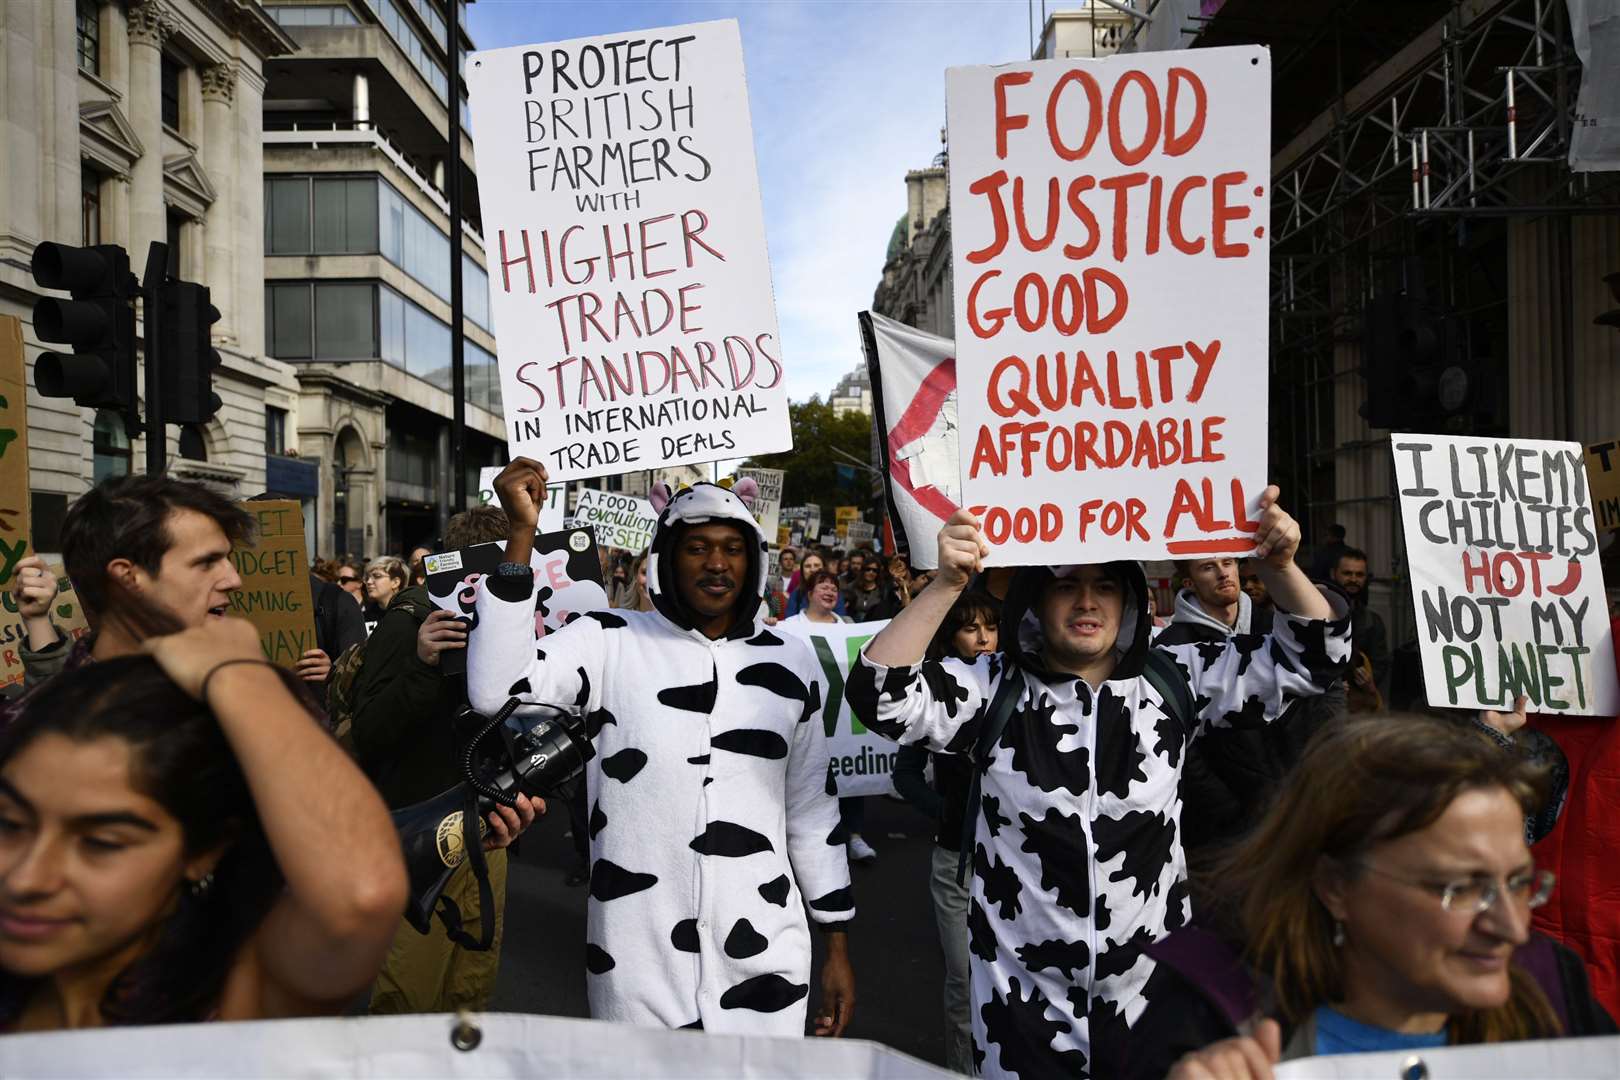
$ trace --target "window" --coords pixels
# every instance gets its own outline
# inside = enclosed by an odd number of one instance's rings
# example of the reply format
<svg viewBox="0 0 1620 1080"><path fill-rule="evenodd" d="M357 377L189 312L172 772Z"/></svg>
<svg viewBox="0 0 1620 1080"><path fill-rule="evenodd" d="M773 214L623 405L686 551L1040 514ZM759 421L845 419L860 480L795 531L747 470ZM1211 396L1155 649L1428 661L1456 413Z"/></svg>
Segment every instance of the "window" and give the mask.
<svg viewBox="0 0 1620 1080"><path fill-rule="evenodd" d="M448 80L444 70L433 58L428 48L393 0L366 0L379 20L398 46L429 85L442 103L448 103ZM442 29L443 23L435 16L427 21ZM438 40L444 42L443 31L439 29Z"/></svg>
<svg viewBox="0 0 1620 1080"><path fill-rule="evenodd" d="M79 69L93 75L99 75L99 0L76 0L77 28L77 55Z"/></svg>
<svg viewBox="0 0 1620 1080"><path fill-rule="evenodd" d="M359 24L359 20L348 7L322 6L281 6L268 8L270 12L279 24L285 26L350 26Z"/></svg>
<svg viewBox="0 0 1620 1080"><path fill-rule="evenodd" d="M131 458L130 445L122 417L116 412L109 410L101 410L96 413L93 431L93 479L96 484L109 477L129 475Z"/></svg>
<svg viewBox="0 0 1620 1080"><path fill-rule="evenodd" d="M315 287L315 357L323 359L353 359L376 357L374 300L377 286L367 283L318 283Z"/></svg>
<svg viewBox="0 0 1620 1080"><path fill-rule="evenodd" d="M99 244L101 240L100 215L100 176L89 168L81 167L81 243L85 246Z"/></svg>
<svg viewBox="0 0 1620 1080"><path fill-rule="evenodd" d="M266 254L308 254L311 250L310 182L308 177L267 179L265 204Z"/></svg>
<svg viewBox="0 0 1620 1080"><path fill-rule="evenodd" d="M60 536L68 505L68 495L36 491L30 493L31 515L30 523L34 550L46 552L61 552Z"/></svg>
<svg viewBox="0 0 1620 1080"><path fill-rule="evenodd" d="M309 359L312 355L312 331L311 288L309 284L301 282L289 284L273 284L266 287L266 352L271 356L283 359Z"/></svg>
<svg viewBox="0 0 1620 1080"><path fill-rule="evenodd" d="M317 253L372 253L378 250L377 179L369 177L357 178L317 178L313 180L313 251Z"/></svg>
<svg viewBox="0 0 1620 1080"><path fill-rule="evenodd" d="M272 406L265 406L266 454L281 456L286 454L286 429L288 414L287 410Z"/></svg>
<svg viewBox="0 0 1620 1080"><path fill-rule="evenodd" d="M180 63L172 57L166 55L162 57L160 73L161 119L163 124L178 132L181 126L180 103Z"/></svg>
<svg viewBox="0 0 1620 1080"><path fill-rule="evenodd" d="M200 425L194 423L181 425L178 437L178 452L181 459L206 462L208 458L206 438Z"/></svg>
<svg viewBox="0 0 1620 1080"><path fill-rule="evenodd" d="M168 249L167 273L173 278L183 278L188 267L183 252L187 219L181 214L170 212L166 220L166 242Z"/></svg>

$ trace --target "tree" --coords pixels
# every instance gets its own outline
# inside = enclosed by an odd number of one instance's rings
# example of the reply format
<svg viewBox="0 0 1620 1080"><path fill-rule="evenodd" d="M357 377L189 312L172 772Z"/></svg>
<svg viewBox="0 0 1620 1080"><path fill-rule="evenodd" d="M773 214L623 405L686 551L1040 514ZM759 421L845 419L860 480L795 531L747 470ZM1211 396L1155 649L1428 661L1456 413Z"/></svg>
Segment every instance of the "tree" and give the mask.
<svg viewBox="0 0 1620 1080"><path fill-rule="evenodd" d="M824 527L830 531L835 507L845 504L865 507L873 501L871 490L872 473L852 465L852 459L870 467L872 420L866 413L834 414L832 407L814 396L807 402L789 404L794 443L793 451L748 458L744 466L784 470L783 506L820 505ZM838 465L846 465L842 484ZM853 468L853 481L848 475Z"/></svg>

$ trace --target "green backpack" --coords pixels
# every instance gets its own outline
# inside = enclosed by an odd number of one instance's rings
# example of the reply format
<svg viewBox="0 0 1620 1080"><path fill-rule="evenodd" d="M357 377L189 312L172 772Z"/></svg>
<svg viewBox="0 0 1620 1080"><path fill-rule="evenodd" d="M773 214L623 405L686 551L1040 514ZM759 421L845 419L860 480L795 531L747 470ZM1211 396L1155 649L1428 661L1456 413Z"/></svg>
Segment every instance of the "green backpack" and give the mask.
<svg viewBox="0 0 1620 1080"><path fill-rule="evenodd" d="M365 640L347 647L334 663L327 684L327 711L330 731L350 757L358 761L359 755L353 732L353 722L358 709L356 691L365 656ZM417 588L404 591L391 603L384 617L400 610L412 617L419 626L433 610L424 590L416 597Z"/></svg>

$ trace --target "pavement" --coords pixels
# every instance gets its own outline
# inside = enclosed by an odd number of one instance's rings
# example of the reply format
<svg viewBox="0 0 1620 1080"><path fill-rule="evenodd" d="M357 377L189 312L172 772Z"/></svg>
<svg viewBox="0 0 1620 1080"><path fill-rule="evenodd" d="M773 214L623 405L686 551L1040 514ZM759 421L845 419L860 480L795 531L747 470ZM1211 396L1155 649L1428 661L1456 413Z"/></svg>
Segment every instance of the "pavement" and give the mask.
<svg viewBox="0 0 1620 1080"><path fill-rule="evenodd" d="M869 797L863 834L879 854L875 862L851 865L858 914L850 930L850 952L856 979L856 1008L845 1037L869 1039L930 1062L943 1066L942 961L928 885L933 838L933 824L907 805L893 799ZM587 1017L584 967L586 886L566 886L563 880L575 864L567 807L554 800L546 817L529 829L509 867L504 943L493 1011ZM811 934L819 947L811 982L810 1012L813 1017L819 998L820 935Z"/></svg>

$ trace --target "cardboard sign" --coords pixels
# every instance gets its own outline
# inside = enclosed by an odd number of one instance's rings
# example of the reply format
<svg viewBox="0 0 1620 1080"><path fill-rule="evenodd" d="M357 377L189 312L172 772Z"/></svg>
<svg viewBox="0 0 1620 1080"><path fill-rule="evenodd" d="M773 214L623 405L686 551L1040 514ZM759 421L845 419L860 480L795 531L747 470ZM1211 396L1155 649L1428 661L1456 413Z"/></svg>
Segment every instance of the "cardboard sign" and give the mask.
<svg viewBox="0 0 1620 1080"><path fill-rule="evenodd" d="M825 683L820 718L829 741L832 768L840 797L893 793L892 773L898 744L870 731L853 713L844 698L844 686L861 648L889 622L815 624L798 615L778 622L774 629L800 638L810 645L822 667Z"/></svg>
<svg viewBox="0 0 1620 1080"><path fill-rule="evenodd" d="M16 565L27 554L31 541L29 465L28 460L25 367L21 322L15 316L0 317L0 589L9 589Z"/></svg>
<svg viewBox="0 0 1620 1080"><path fill-rule="evenodd" d="M852 548L859 548L866 549L871 547L876 534L875 526L867 522L858 521L849 523L846 527L845 538Z"/></svg>
<svg viewBox="0 0 1620 1080"><path fill-rule="evenodd" d="M21 685L24 679L24 671L20 655L20 647L26 643L26 632L9 584L0 594L0 665L0 687L6 688ZM71 581L59 565L52 565L47 568L57 576L58 594L50 614L50 620L65 638L75 641L89 633L88 620Z"/></svg>
<svg viewBox="0 0 1620 1080"><path fill-rule="evenodd" d="M546 462L552 480L563 481L788 450L792 440L738 24L730 20L472 53L466 63L484 233L491 260L489 280L509 448Z"/></svg>
<svg viewBox="0 0 1620 1080"><path fill-rule="evenodd" d="M256 519L255 542L235 547L230 556L244 584L231 597L229 614L248 619L259 630L262 648L267 660L291 670L307 651L316 649L313 602L310 585L310 568L300 503L290 500L262 500L237 504Z"/></svg>
<svg viewBox="0 0 1620 1080"><path fill-rule="evenodd" d="M647 499L620 493L582 489L569 525L573 528L592 527L598 540L602 545L640 553L650 546L659 515Z"/></svg>
<svg viewBox="0 0 1620 1080"><path fill-rule="evenodd" d="M955 342L865 311L858 318L874 399L874 409L889 517L901 525L894 535L900 552L918 569L937 569L937 534L961 504L961 484Z"/></svg>
<svg viewBox="0 0 1620 1080"><path fill-rule="evenodd" d="M753 478L758 486L758 493L751 509L754 517L766 538L777 536L780 520L781 500L785 474L782 470L755 468L741 468L736 471L736 479Z"/></svg>
<svg viewBox="0 0 1620 1080"><path fill-rule="evenodd" d="M1612 716L1620 711L1612 638L1604 593L1591 497L1580 444L1537 440L1393 434L1392 441L1428 701L1435 706L1510 711L1518 694L1529 695L1531 713Z"/></svg>
<svg viewBox="0 0 1620 1080"><path fill-rule="evenodd" d="M948 69L946 78L963 502L981 517L995 564L1067 563L1245 553L1253 549L1259 498L1266 481L1271 64L1265 48L1244 46Z"/></svg>
<svg viewBox="0 0 1620 1080"><path fill-rule="evenodd" d="M538 638L562 626L584 612L609 608L597 546L591 528L580 528L536 535L529 563L534 569L537 595L535 633ZM424 560L429 597L435 606L467 619L469 631L477 623L476 601L484 579L504 561L504 542L493 542L427 556ZM466 650L449 650L441 654L441 668L447 674L458 674L466 670Z"/></svg>
<svg viewBox="0 0 1620 1080"><path fill-rule="evenodd" d="M792 531L787 525L779 525L777 529L775 546L780 549L791 546L792 542Z"/></svg>
<svg viewBox="0 0 1620 1080"><path fill-rule="evenodd" d="M1620 530L1620 438L1590 445L1585 448L1585 459L1597 528L1600 532Z"/></svg>
<svg viewBox="0 0 1620 1080"><path fill-rule="evenodd" d="M537 527L541 533L561 531L564 527L566 512L566 485L550 485L547 489L547 500L541 508ZM496 466L480 469L478 498L480 505L500 505L493 483L504 467Z"/></svg>

